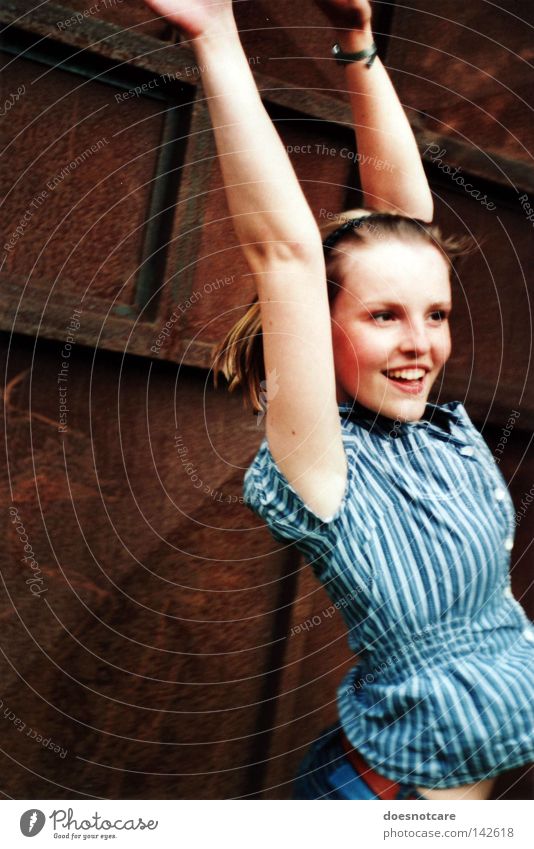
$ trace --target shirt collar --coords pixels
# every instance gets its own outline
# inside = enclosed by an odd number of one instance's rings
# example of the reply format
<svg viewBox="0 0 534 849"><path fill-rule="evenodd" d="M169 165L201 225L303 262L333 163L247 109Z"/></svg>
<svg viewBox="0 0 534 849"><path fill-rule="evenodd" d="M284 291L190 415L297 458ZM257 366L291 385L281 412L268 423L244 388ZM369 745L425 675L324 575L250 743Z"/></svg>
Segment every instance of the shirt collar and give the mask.
<svg viewBox="0 0 534 849"><path fill-rule="evenodd" d="M342 402L338 404L340 415L368 426L370 429L384 431L390 435L393 429L398 433L406 433L414 429L433 427L450 437L452 431L451 424L461 424L461 416L459 409L461 401L454 401L439 405L429 402L425 405L425 410L421 419L413 422L400 422L365 407L355 399L351 401Z"/></svg>

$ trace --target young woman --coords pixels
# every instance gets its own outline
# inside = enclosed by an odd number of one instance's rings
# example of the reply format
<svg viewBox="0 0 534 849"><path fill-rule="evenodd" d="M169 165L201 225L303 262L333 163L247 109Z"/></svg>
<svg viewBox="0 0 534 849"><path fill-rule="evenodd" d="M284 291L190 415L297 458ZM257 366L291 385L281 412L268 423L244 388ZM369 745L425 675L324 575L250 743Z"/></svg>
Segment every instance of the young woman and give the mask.
<svg viewBox="0 0 534 849"><path fill-rule="evenodd" d="M350 94L361 161L360 174L366 212L341 215L323 240L280 140L262 104L240 44L230 0L146 0L190 38L201 69L229 205L236 232L257 283L258 299L225 340L216 362L233 385L242 385L257 410L267 396L266 437L245 477L245 501L265 520L276 540L295 542L347 619L350 647L361 657L338 689L339 720L314 742L299 769L293 798L342 799L487 799L496 775L534 760L534 630L510 591L509 562L514 526L514 508L489 451L460 402L428 404L428 395L450 354L449 315L451 308L450 259L455 250L431 224L433 203L411 129L380 60L374 55L370 4L365 0L334 0L323 4L339 31L338 42L347 59L344 82ZM388 161L389 169L373 169L373 157ZM260 392L266 374L267 392Z"/></svg>

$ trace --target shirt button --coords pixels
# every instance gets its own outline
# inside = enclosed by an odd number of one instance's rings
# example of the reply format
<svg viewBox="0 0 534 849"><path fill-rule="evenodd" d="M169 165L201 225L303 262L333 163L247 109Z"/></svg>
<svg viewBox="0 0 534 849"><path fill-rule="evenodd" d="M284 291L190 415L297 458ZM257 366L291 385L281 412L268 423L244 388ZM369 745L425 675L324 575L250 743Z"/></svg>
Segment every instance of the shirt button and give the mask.
<svg viewBox="0 0 534 849"><path fill-rule="evenodd" d="M494 496L496 500L500 502L501 501L505 498L506 492L501 488L497 488L494 492Z"/></svg>
<svg viewBox="0 0 534 849"><path fill-rule="evenodd" d="M469 457L474 455L475 451L475 448L471 445L465 445L467 446L463 446L459 449L459 453L463 456Z"/></svg>
<svg viewBox="0 0 534 849"><path fill-rule="evenodd" d="M504 547L507 551L511 551L512 550L514 545L514 541L512 537L508 537L504 542Z"/></svg>
<svg viewBox="0 0 534 849"><path fill-rule="evenodd" d="M534 642L534 632L529 629L525 629L527 630L523 631L523 635L528 641L533 642Z"/></svg>

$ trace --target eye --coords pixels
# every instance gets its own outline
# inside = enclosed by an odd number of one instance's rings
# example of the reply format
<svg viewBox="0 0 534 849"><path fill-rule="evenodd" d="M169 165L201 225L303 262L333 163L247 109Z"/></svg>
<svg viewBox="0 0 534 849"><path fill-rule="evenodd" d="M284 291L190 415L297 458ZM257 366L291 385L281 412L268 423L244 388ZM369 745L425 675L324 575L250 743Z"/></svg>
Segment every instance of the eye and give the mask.
<svg viewBox="0 0 534 849"><path fill-rule="evenodd" d="M436 310L430 314L430 320L440 323L446 321L448 318L448 312L444 310Z"/></svg>
<svg viewBox="0 0 534 849"><path fill-rule="evenodd" d="M395 317L393 312L389 311L384 311L380 312L374 313L373 312L372 317L377 323L384 323L389 321L394 320Z"/></svg>

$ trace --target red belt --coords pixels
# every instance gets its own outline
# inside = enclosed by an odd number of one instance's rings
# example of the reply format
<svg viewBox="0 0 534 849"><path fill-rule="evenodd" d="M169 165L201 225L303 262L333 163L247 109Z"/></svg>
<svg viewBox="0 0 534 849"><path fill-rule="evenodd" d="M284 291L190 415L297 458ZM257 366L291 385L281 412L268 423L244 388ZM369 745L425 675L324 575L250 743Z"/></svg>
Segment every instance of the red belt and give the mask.
<svg viewBox="0 0 534 849"><path fill-rule="evenodd" d="M387 800L396 800L401 789L401 785L375 772L367 763L357 750L353 747L343 731L341 730L342 742L347 758L356 771L380 799Z"/></svg>

